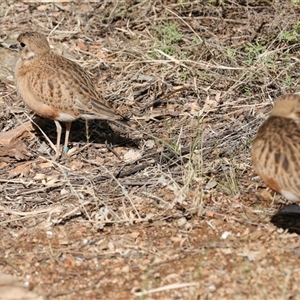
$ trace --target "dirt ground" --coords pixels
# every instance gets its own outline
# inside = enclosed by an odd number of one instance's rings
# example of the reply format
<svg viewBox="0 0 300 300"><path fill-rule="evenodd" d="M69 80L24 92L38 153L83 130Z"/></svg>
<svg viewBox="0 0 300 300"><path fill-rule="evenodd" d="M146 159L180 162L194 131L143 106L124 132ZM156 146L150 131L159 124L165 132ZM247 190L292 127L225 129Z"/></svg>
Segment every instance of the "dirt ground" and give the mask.
<svg viewBox="0 0 300 300"><path fill-rule="evenodd" d="M288 232L273 225L270 218L285 205L284 199L267 188L253 170L249 153L251 142L259 126L267 116L276 97L286 93L299 92L299 66L300 2L296 0L169 1L115 0L44 3L6 0L0 3L0 130L0 222L2 238L0 244L0 269L3 274L12 275L24 289L21 293L11 284L0 284L0 299L173 299L299 299L300 289L300 246L297 228L297 212L291 222L294 229ZM28 30L40 31L48 36L52 50L75 61L90 73L98 90L109 103L130 119L133 130L97 121L75 121L72 126L69 156L56 159L47 137L55 143L56 131L52 121L38 121L43 133L30 125L34 115L16 94L13 73L18 54L15 46L17 35ZM4 296L3 285L11 292L10 296ZM19 126L25 123L31 128L24 130Z"/></svg>

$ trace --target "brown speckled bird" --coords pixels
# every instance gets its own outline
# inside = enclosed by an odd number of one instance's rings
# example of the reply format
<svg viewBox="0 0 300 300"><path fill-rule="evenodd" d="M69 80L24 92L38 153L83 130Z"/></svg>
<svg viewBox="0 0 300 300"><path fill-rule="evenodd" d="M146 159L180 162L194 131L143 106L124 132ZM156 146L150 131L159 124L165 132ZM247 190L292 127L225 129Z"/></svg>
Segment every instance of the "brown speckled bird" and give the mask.
<svg viewBox="0 0 300 300"><path fill-rule="evenodd" d="M66 132L63 150L68 151L68 143L71 126L71 122L78 118L87 119L98 119L123 123L123 117L107 104L103 98L97 93L93 84L88 74L77 64L68 59L51 52L49 44L45 36L38 32L25 32L20 34L18 38L20 58L16 66L15 75L17 90L22 99L36 114L44 118L54 120L57 131L57 136L56 151L59 153L61 133L61 126L59 122L66 122Z"/></svg>
<svg viewBox="0 0 300 300"><path fill-rule="evenodd" d="M300 202L300 96L295 94L289 94L281 97L276 100L273 108L267 120L260 127L256 136L252 143L251 155L253 164L256 171L266 184L274 190L282 195L288 200L292 202Z"/></svg>

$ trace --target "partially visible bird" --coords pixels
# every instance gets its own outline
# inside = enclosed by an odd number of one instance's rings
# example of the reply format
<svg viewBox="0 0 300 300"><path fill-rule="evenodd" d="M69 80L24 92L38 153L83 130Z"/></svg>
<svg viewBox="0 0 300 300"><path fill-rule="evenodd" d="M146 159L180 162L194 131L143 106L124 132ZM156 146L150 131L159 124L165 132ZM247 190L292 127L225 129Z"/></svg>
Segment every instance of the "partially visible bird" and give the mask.
<svg viewBox="0 0 300 300"><path fill-rule="evenodd" d="M253 165L258 174L269 187L281 194L288 200L292 202L300 202L300 96L296 94L287 94L277 99L269 116L259 129L255 138L252 143L251 154Z"/></svg>
<svg viewBox="0 0 300 300"><path fill-rule="evenodd" d="M60 153L61 126L59 122L66 122L66 133L63 151L68 152L68 143L71 126L71 122L78 118L87 119L97 119L111 121L121 123L126 126L123 118L116 110L109 106L106 102L97 92L89 76L84 69L74 62L64 57L51 52L46 36L38 32L23 32L18 37L20 58L16 66L15 75L17 90L24 102L38 115L44 118L54 120L56 125L57 133L56 152Z"/></svg>

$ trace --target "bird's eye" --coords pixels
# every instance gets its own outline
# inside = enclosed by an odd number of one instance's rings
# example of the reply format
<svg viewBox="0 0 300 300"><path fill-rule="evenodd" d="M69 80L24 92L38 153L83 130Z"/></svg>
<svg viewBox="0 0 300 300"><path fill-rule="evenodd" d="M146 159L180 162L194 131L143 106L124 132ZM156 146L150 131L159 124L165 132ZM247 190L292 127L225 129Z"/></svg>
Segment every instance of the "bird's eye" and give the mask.
<svg viewBox="0 0 300 300"><path fill-rule="evenodd" d="M21 48L23 48L27 45L26 44L21 42L20 45Z"/></svg>

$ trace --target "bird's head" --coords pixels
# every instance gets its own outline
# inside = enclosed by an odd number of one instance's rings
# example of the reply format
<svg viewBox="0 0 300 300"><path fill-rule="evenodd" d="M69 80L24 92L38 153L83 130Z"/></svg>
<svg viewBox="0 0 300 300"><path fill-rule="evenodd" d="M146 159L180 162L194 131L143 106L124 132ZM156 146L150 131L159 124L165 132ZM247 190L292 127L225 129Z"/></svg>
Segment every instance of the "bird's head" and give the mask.
<svg viewBox="0 0 300 300"><path fill-rule="evenodd" d="M19 43L18 45L20 56L22 60L30 60L36 57L39 57L44 55L50 52L50 47L46 37L42 34L37 32L24 32L19 35L17 39Z"/></svg>
<svg viewBox="0 0 300 300"><path fill-rule="evenodd" d="M294 94L289 94L282 96L277 99L274 104L274 106L270 114L270 116L275 116L289 118L293 119L299 122L300 120L300 95Z"/></svg>

